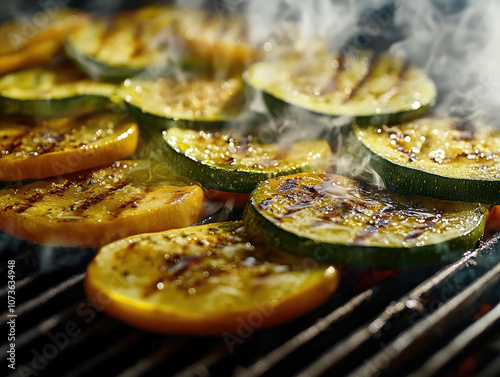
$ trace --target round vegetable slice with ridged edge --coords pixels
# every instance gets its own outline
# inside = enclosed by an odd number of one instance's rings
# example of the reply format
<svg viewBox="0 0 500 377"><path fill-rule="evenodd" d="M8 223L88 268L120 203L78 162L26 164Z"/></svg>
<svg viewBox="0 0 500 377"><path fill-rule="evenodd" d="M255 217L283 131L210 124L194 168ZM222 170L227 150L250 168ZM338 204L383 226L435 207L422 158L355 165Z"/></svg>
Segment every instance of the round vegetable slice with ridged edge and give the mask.
<svg viewBox="0 0 500 377"><path fill-rule="evenodd" d="M260 181L277 176L309 171L324 172L328 167L332 154L329 144L324 140L308 140L289 143L262 143L254 136L241 136L235 133L222 130L213 132L174 128L164 131L164 159L172 170L200 182L204 188L227 192L250 193Z"/></svg>
<svg viewBox="0 0 500 377"><path fill-rule="evenodd" d="M17 70L38 65L43 64L53 59L63 48L64 42L68 34L88 20L87 14L80 10L61 7L58 3L55 7L51 7L39 12L33 14L28 17L22 17L19 19L8 21L0 25L0 75Z"/></svg>
<svg viewBox="0 0 500 377"><path fill-rule="evenodd" d="M195 77L188 75L184 80L171 76L152 79L139 77L125 80L118 93L128 106L132 115L135 116L140 126L148 133L174 126L197 128L220 127L228 121L234 119L240 114L245 101L243 90L243 81L238 77L219 79L201 76ZM153 136L158 137L157 132Z"/></svg>
<svg viewBox="0 0 500 377"><path fill-rule="evenodd" d="M40 68L32 68L8 74L0 78L0 113L11 115L21 115L41 117L48 116L59 117L82 114L98 109L112 106L110 99L116 89L116 85L109 83L93 81L73 66L68 64L61 64Z"/></svg>
<svg viewBox="0 0 500 377"><path fill-rule="evenodd" d="M354 130L356 137L365 147L371 156L371 165L391 190L405 194L429 196L440 199L500 204L500 131L483 125L474 124L468 121L451 118L423 118L414 121L392 126L368 127L355 126Z"/></svg>
<svg viewBox="0 0 500 377"><path fill-rule="evenodd" d="M289 254L249 240L241 222L226 222L192 227L152 234L144 234L117 241L102 248L88 266L84 286L88 296L101 304L105 312L131 325L153 332L207 336L236 334L244 326L254 330L284 323L300 316L316 308L328 299L338 286L339 274L334 267Z"/></svg>
<svg viewBox="0 0 500 377"><path fill-rule="evenodd" d="M112 241L138 233L151 232L187 226L199 220L203 210L203 190L195 183L172 173L159 163L143 160L116 161L113 165L55 178L37 181L0 190L0 230L17 237L36 243L53 246L81 247L100 247Z"/></svg>
<svg viewBox="0 0 500 377"><path fill-rule="evenodd" d="M401 122L421 114L434 103L436 96L436 89L434 84L424 71L419 68L387 54L376 53L370 50L361 50L354 53L337 54L333 53L326 53L310 56L297 56L282 60L258 62L250 66L244 74L245 82L252 88L263 93L264 99L271 112L278 115L299 113L304 111L321 115L353 117L360 124L375 124Z"/></svg>
<svg viewBox="0 0 500 377"><path fill-rule="evenodd" d="M0 181L11 181L29 179L38 179L75 172L110 163L130 155L135 151L138 143L139 131L136 123L122 115L108 112L86 114L76 118L55 118L44 120L35 120L31 118L1 118L0 123Z"/></svg>
<svg viewBox="0 0 500 377"><path fill-rule="evenodd" d="M388 191L374 188L361 181L335 175L303 173L295 175L280 177L261 182L251 196L243 216L248 233L259 238L272 245L293 253L342 264L378 268L402 268L450 262L474 245L483 233L487 209L482 204L442 201L421 197L408 198Z"/></svg>
<svg viewBox="0 0 500 377"><path fill-rule="evenodd" d="M69 35L66 41L65 48L66 54L84 71L94 79L121 80L136 75L147 67L167 65L168 60L167 51L172 38L170 29L175 11L172 7L161 5L150 5L134 10L127 10L113 14L97 17L82 25Z"/></svg>
<svg viewBox="0 0 500 377"><path fill-rule="evenodd" d="M224 14L191 8L181 8L177 10L173 28L186 48L185 54L189 66L205 70L210 69L219 76L240 72L249 64L261 56L262 52L250 43L244 17L235 13L228 13Z"/></svg>

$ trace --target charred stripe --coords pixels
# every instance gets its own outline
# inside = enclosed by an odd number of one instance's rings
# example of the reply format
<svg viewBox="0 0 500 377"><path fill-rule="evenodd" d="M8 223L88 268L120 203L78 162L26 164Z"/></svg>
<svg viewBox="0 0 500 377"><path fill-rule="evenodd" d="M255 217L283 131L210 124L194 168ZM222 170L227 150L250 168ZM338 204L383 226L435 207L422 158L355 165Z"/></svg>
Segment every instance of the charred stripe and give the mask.
<svg viewBox="0 0 500 377"><path fill-rule="evenodd" d="M12 153L17 151L23 144L23 139L30 134L31 130L31 129L28 128L14 137L10 142L10 144L3 148L3 149L0 154L0 158L5 155L8 155Z"/></svg>
<svg viewBox="0 0 500 377"><path fill-rule="evenodd" d="M350 93L349 92L344 100L344 103L351 101L366 84L369 80L374 70L375 65L376 65L380 55L379 53L375 53L373 57L370 60L370 64L368 68L368 72L362 77L352 89Z"/></svg>
<svg viewBox="0 0 500 377"><path fill-rule="evenodd" d="M116 185L110 188L106 189L102 192L92 197L87 199L81 203L77 205L72 205L70 208L71 210L81 214L85 211L106 199L106 198L127 185L128 183L121 179Z"/></svg>
<svg viewBox="0 0 500 377"><path fill-rule="evenodd" d="M145 30L145 27L144 22L137 22L134 32L134 40L132 41L134 49L133 50L130 57L133 58L139 56L144 52L146 47L142 40L143 35Z"/></svg>
<svg viewBox="0 0 500 377"><path fill-rule="evenodd" d="M105 20L105 28L103 32L97 37L98 41L98 46L95 52L95 55L99 55L101 51L105 49L110 39L113 37L116 32L115 28L116 24L114 17L110 17Z"/></svg>
<svg viewBox="0 0 500 377"><path fill-rule="evenodd" d="M341 53L337 60L338 62L338 67L330 78L325 87L321 90L320 95L323 96L327 94L335 91L337 87L339 75L344 71L345 71L345 54Z"/></svg>

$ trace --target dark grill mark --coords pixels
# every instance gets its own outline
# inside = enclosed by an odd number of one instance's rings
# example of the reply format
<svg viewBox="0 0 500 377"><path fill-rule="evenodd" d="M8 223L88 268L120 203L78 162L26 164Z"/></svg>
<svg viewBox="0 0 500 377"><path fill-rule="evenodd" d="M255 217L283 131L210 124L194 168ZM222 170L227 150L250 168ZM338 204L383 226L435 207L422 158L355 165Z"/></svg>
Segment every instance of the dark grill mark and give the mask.
<svg viewBox="0 0 500 377"><path fill-rule="evenodd" d="M259 207L263 209L264 210L269 210L270 208L270 204L273 200L272 198L268 198L263 200L259 203Z"/></svg>
<svg viewBox="0 0 500 377"><path fill-rule="evenodd" d="M460 141L464 140L469 141L471 141L475 139L476 128L473 123L469 120L462 119L458 119L452 126L452 128L457 129L455 130L460 131L460 135L459 136L454 138L455 140Z"/></svg>
<svg viewBox="0 0 500 377"><path fill-rule="evenodd" d="M433 227L434 223L430 223L430 225L426 225L421 227L418 227L409 232L405 237L405 240L413 240L417 238L424 233L429 230Z"/></svg>
<svg viewBox="0 0 500 377"><path fill-rule="evenodd" d="M350 93L348 94L344 100L344 103L347 103L357 96L358 92L362 89L369 80L370 79L373 72L375 66L378 60L380 55L377 52L370 60L370 65L369 65L367 74L362 77L352 89Z"/></svg>
<svg viewBox="0 0 500 377"><path fill-rule="evenodd" d="M280 193L284 193L287 199L297 203L307 203L311 202L317 198L325 195L317 191L315 187L311 187L302 185L293 179L288 179L283 183L277 186Z"/></svg>
<svg viewBox="0 0 500 377"><path fill-rule="evenodd" d="M65 133L59 133L55 135L51 135L50 138L53 142L37 146L36 153L37 151L38 155L45 154L50 152L54 150L61 142L65 140Z"/></svg>
<svg viewBox="0 0 500 377"><path fill-rule="evenodd" d="M373 234L379 230L379 229L387 227L391 222L390 217L390 212L395 208L391 205L387 205L379 210L374 217L373 221L358 234L357 233L356 237L353 242L354 245L362 245L366 239L367 239Z"/></svg>
<svg viewBox="0 0 500 377"><path fill-rule="evenodd" d="M115 209L112 215L112 218L116 218L123 212L127 209L130 208L135 208L139 207L137 203L143 199L145 198L143 197L133 197L120 205L120 206Z"/></svg>
<svg viewBox="0 0 500 377"><path fill-rule="evenodd" d="M31 129L26 129L21 133L17 135L11 140L10 144L4 147L0 152L0 158L5 155L8 155L13 153L17 151L23 144L23 139L27 136L28 136L31 131Z"/></svg>
<svg viewBox="0 0 500 377"><path fill-rule="evenodd" d="M408 62L405 62L402 66L398 74L398 80L395 87L398 89L400 88L405 79L407 73L409 69L410 65Z"/></svg>
<svg viewBox="0 0 500 377"><path fill-rule="evenodd" d="M325 196L325 194L317 191L315 187L311 187L302 185L297 182L293 179L287 179L285 182L278 185L278 192L283 193L287 203L290 203L284 208L284 212L281 217L288 217L293 216L294 213L308 207L312 205L312 204L316 198Z"/></svg>
<svg viewBox="0 0 500 377"><path fill-rule="evenodd" d="M76 212L76 213L80 214L87 210L91 207L101 202L114 193L127 185L126 181L120 180L115 186L107 189L99 194L87 199L82 203L75 205L70 206L71 210Z"/></svg>
<svg viewBox="0 0 500 377"><path fill-rule="evenodd" d="M146 47L142 40L142 36L143 36L145 30L145 26L143 22L138 22L134 31L134 41L132 42L134 46L134 48L132 52L130 57L133 58L139 56L144 52Z"/></svg>
<svg viewBox="0 0 500 377"><path fill-rule="evenodd" d="M340 75L345 69L345 56L342 52L337 60L339 65L334 73L330 78L325 87L321 90L320 95L323 96L336 90L338 82L338 79Z"/></svg>
<svg viewBox="0 0 500 377"><path fill-rule="evenodd" d="M100 54L102 50L106 48L108 44L110 39L113 37L116 32L115 28L116 24L114 17L110 17L105 21L106 23L104 32L98 37L98 40L99 44L95 52L95 56Z"/></svg>
<svg viewBox="0 0 500 377"><path fill-rule="evenodd" d="M213 13L209 12L203 17L202 24L202 28L204 29L209 27L211 22L215 19L215 15Z"/></svg>

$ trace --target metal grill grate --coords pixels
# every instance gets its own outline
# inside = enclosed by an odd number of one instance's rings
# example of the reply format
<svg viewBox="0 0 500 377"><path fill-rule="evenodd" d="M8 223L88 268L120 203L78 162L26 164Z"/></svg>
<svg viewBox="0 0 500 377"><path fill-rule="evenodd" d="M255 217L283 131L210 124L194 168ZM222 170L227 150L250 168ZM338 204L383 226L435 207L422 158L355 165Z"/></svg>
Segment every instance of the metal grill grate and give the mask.
<svg viewBox="0 0 500 377"><path fill-rule="evenodd" d="M339 290L328 303L314 312L288 324L269 330L243 333L231 339L162 336L133 329L104 315L86 299L82 287L84 269L95 251L89 250L49 250L2 235L0 252L2 273L2 286L6 284L7 260L14 257L12 247L27 251L15 256L17 281L16 356L17 368L11 376L87 376L95 373L120 376L148 376L163 375L190 376L265 376L288 375L311 376L325 375L346 376L419 376L473 375L491 376L500 375L499 353L500 313L500 233L464 255L458 262L437 271L433 269L417 269L398 271L367 289L359 290L359 284L367 270L347 270ZM0 355L3 371L7 370L7 343L3 343ZM7 334L7 313L3 313L0 326ZM2 308L7 308L7 296L5 288L1 292Z"/></svg>

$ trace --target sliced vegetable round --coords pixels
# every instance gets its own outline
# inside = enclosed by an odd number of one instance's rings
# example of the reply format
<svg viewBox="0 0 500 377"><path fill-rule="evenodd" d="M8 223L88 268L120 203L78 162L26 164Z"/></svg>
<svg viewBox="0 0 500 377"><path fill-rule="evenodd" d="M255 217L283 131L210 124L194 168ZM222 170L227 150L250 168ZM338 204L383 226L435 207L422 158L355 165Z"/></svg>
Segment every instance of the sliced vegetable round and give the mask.
<svg viewBox="0 0 500 377"><path fill-rule="evenodd" d="M32 68L5 75L0 78L0 113L11 115L22 115L42 117L47 116L54 116L59 117L82 114L98 109L111 106L110 98L117 88L114 84L93 81L72 66L64 64L39 68Z"/></svg>
<svg viewBox="0 0 500 377"><path fill-rule="evenodd" d="M87 21L87 13L75 9L63 8L58 5L54 8L47 9L34 14L28 17L24 17L19 20L14 20L3 23L0 27L0 75L20 69L34 66L48 62L62 50L64 42L68 33L72 31L80 25Z"/></svg>
<svg viewBox="0 0 500 377"><path fill-rule="evenodd" d="M196 335L225 335L239 332L245 326L253 330L277 325L309 312L327 300L337 287L339 278L337 270L332 266L320 264L276 250L272 250L260 244L250 243L241 222L226 222L193 227L153 234L140 235L117 241L102 248L89 265L84 285L87 294L109 314L131 325L153 332Z"/></svg>
<svg viewBox="0 0 500 377"><path fill-rule="evenodd" d="M186 77L186 80L181 80L174 77L161 77L152 79L145 79L137 78L125 80L118 93L125 101L132 113L137 119L139 124L145 126L147 132L147 128L156 128L161 130L173 126L181 126L198 128L203 127L217 127L234 118L240 113L244 104L243 82L240 78L218 79L203 77Z"/></svg>
<svg viewBox="0 0 500 377"><path fill-rule="evenodd" d="M236 14L224 14L189 8L177 9L174 25L174 30L186 48L185 57L189 62L187 66L204 69L210 69L220 76L233 72L241 72L249 64L257 59L262 53L250 43L244 18Z"/></svg>
<svg viewBox="0 0 500 377"><path fill-rule="evenodd" d="M251 136L240 136L236 134L218 130L213 132L171 128L164 132L164 159L171 169L179 174L184 175L201 183L204 188L228 192L250 193L260 181L276 176L308 171L315 171L322 172L326 171L332 155L329 145L325 140L307 140L286 144L270 143L266 144Z"/></svg>
<svg viewBox="0 0 500 377"><path fill-rule="evenodd" d="M0 122L0 181L8 181L45 178L79 171L106 164L110 164L118 159L127 157L135 151L138 143L138 128L135 122L118 114L105 112L88 114L75 118L56 118L38 121L28 118L3 118Z"/></svg>
<svg viewBox="0 0 500 377"><path fill-rule="evenodd" d="M367 127L355 127L355 134L372 156L371 164L390 189L405 194L414 194L449 200L490 203L500 203L500 131L489 127L473 124L467 121L450 118L425 118L393 126Z"/></svg>
<svg viewBox="0 0 500 377"><path fill-rule="evenodd" d="M450 262L475 244L484 231L486 208L480 204L440 201L422 197L409 198L383 190L379 190L359 181L335 175L304 173L295 175L280 177L261 182L252 194L244 215L245 226L251 235L259 237L268 243L290 252L342 264L380 268L400 268Z"/></svg>
<svg viewBox="0 0 500 377"><path fill-rule="evenodd" d="M362 50L355 53L345 54L326 53L310 57L298 56L283 60L258 62L249 67L244 76L245 82L251 87L263 93L266 103L272 112L279 114L296 111L305 111L330 116L340 116L355 117L358 123L371 124L392 123L418 116L434 103L436 96L436 87L423 70L386 54L377 54L369 50Z"/></svg>
<svg viewBox="0 0 500 377"><path fill-rule="evenodd" d="M95 79L121 80L135 75L150 66L166 65L168 61L167 51L171 40L171 27L174 9L168 6L156 5L151 5L134 10L128 10L96 18L84 24L68 36L65 47L67 55L73 59L85 72Z"/></svg>
<svg viewBox="0 0 500 377"><path fill-rule="evenodd" d="M143 160L117 161L110 166L13 187L0 190L0 230L17 237L36 243L55 246L82 247L100 247L114 240L135 234L187 226L199 220L203 209L203 191L199 186L166 170L161 164Z"/></svg>

